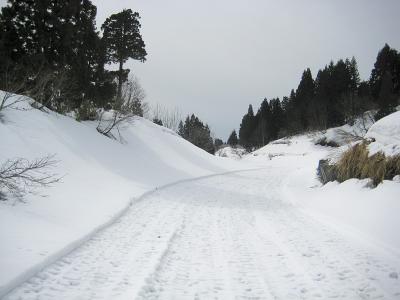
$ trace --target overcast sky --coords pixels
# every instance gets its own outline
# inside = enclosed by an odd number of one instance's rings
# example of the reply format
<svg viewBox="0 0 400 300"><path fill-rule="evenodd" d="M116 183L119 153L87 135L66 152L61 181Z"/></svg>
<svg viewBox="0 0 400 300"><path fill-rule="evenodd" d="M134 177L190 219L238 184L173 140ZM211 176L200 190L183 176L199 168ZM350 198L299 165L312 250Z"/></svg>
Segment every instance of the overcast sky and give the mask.
<svg viewBox="0 0 400 300"><path fill-rule="evenodd" d="M289 94L291 88L296 88L304 68L310 67L314 77L317 71L331 60L355 56L358 62L362 79L368 78L378 51L386 43L400 51L400 0L250 0L246 1L224 0L91 0L98 8L97 24L99 28L109 14L128 8L141 13L142 33L148 55L146 62L129 61L126 65L140 80L147 94L147 101L152 104L159 103L171 108L178 107L184 114L193 112L210 125L215 135L226 140L231 129L238 129L242 117L251 102L256 110L263 98L281 97Z"/></svg>

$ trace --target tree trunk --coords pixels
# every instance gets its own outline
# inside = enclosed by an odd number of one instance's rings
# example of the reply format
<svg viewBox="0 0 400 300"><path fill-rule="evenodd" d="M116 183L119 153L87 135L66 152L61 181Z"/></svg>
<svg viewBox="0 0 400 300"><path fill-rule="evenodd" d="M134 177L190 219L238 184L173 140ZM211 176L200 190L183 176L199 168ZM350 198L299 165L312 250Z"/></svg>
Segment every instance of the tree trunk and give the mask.
<svg viewBox="0 0 400 300"><path fill-rule="evenodd" d="M117 99L116 99L118 104L119 103L121 99L122 93L123 74L123 62L124 61L120 60L119 65L118 82Z"/></svg>

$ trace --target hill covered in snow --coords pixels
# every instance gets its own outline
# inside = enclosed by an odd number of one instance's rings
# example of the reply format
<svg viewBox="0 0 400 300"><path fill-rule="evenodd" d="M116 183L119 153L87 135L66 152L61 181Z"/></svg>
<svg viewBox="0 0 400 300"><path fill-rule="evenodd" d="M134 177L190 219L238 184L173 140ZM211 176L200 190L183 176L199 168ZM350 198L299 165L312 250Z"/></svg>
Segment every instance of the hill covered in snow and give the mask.
<svg viewBox="0 0 400 300"><path fill-rule="evenodd" d="M267 234L271 227L262 224L270 222L264 214L274 217L281 228L278 235L292 234L291 225L297 228L299 245L308 245L310 241L323 252L331 249L313 240L312 232L323 228L332 236L345 237L366 251L377 250L385 261L400 256L400 240L396 229L400 227L399 210L400 183L396 180L385 180L375 188L371 188L367 180L350 179L342 183L334 182L322 185L317 178L318 161L349 147L345 139L341 139L342 146L334 148L314 144L324 135L336 141L342 132L354 133L354 128L349 126L318 133L300 135L277 140L247 155L230 147L222 148L215 157L192 145L172 131L139 117L122 131L123 139L121 143L96 132L96 122L77 122L72 118L52 112L33 109L28 101L18 103L17 109L3 109L0 119L0 133L1 139L0 164L9 159L21 157L31 160L53 154L58 162L51 171L62 177L61 182L32 194L27 194L22 202L11 197L6 201L0 201L0 297L36 274L26 285L31 286L28 290L35 290L41 281L49 282L49 289L54 288L51 278L44 278L43 274L57 273L60 266L68 274L76 269L92 270L97 268L96 261L86 262L93 253L86 253L79 266L69 262L70 257L80 260L78 250L68 254L86 241L90 240L83 249L91 249L102 257L110 252L101 253L98 248L103 246L113 253L115 248L113 235L119 233L121 225L124 229L120 237L136 251L132 257L138 265L152 251L155 265L162 264L163 258L179 252L183 245L192 245L199 239L194 233L192 243L186 244L185 236L200 228L204 238L199 242L206 241L210 233L207 226L212 224L214 234L230 228L235 234L229 234L239 245L246 244L254 225L260 225L260 235ZM378 151L398 153L399 114L395 113L372 125L365 137L371 140L370 147ZM308 220L313 225L307 228L292 224L294 214L300 221ZM56 282L60 287L66 282L79 283L80 279L72 279L67 275ZM138 278L138 285L148 272L159 272L150 265ZM239 222L242 235L243 242L235 236ZM154 282L149 280L143 289L151 291ZM388 278L385 270L379 277L383 280L398 280ZM131 232L142 244L131 243ZM57 260L45 273L37 273ZM326 233L321 231L320 241L324 241ZM184 224L194 222L195 226L186 228ZM108 271L107 260L101 264ZM212 243L224 243L220 238ZM258 221L253 224L254 216L258 216ZM25 293L23 287L16 294ZM266 238L258 237L263 244ZM211 247L202 245L199 250ZM231 213L235 218L226 217Z"/></svg>
<svg viewBox="0 0 400 300"><path fill-rule="evenodd" d="M0 127L1 146L0 157L0 164L9 159L19 158L34 159L53 154L58 162L52 171L62 178L61 182L47 189L38 190L36 194L29 194L24 197L24 203L14 199L0 202L0 270L8 270L0 273L0 295L17 283L35 273L41 267L68 251L87 238L95 231L120 215L128 206L145 192L170 183L195 177L224 172L236 167L234 162L230 163L205 152L180 137L172 131L139 117L122 132L124 143L120 143L97 133L95 122L77 122L72 118L49 111L45 112L33 108L28 104L34 100L18 103L17 109L7 109L2 112Z"/></svg>

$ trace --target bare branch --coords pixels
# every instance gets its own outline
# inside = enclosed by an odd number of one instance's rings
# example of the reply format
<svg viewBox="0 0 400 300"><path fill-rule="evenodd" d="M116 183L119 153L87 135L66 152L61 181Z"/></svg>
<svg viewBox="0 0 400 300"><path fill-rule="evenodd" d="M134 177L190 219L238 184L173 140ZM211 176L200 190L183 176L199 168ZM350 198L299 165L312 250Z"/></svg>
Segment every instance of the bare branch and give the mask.
<svg viewBox="0 0 400 300"><path fill-rule="evenodd" d="M49 172L49 169L55 167L58 161L54 160L54 155L47 155L47 156L30 161L24 158L19 158L6 160L0 167L0 191L4 196L4 189L9 193L21 198L28 193L33 193L36 188L41 187L48 187L55 183L59 182L62 179L56 174Z"/></svg>

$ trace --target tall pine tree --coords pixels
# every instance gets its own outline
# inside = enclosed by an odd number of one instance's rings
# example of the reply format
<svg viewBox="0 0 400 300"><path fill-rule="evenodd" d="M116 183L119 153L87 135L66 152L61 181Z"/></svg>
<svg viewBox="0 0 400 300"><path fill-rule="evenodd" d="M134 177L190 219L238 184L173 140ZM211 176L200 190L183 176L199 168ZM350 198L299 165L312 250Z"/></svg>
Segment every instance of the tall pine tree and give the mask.
<svg viewBox="0 0 400 300"><path fill-rule="evenodd" d="M106 51L109 61L120 64L117 74L118 82L117 95L117 99L121 99L122 87L123 82L126 81L129 73L129 69L123 69L123 65L129 58L143 62L146 60L146 55L145 44L140 33L141 25L139 21L140 17L138 12L134 12L130 9L126 9L119 13L111 15L104 23L102 26L103 32L103 39L106 46Z"/></svg>

